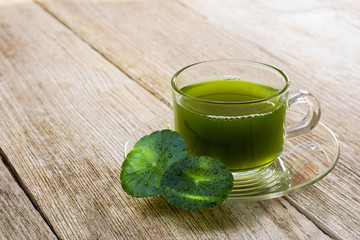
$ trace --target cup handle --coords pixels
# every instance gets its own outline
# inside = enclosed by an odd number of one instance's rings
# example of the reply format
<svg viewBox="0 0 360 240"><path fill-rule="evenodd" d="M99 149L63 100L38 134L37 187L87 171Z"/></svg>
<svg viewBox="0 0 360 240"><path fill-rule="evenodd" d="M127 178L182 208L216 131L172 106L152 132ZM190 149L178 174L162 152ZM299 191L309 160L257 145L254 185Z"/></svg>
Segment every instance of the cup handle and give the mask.
<svg viewBox="0 0 360 240"><path fill-rule="evenodd" d="M296 104L301 103L306 103L308 106L308 111L305 117L301 121L286 127L286 137L289 138L295 137L311 130L317 125L320 119L321 112L320 109L320 104L318 100L310 93L306 91L300 90L296 90L298 91L293 91L289 93L288 104L289 104L289 108Z"/></svg>

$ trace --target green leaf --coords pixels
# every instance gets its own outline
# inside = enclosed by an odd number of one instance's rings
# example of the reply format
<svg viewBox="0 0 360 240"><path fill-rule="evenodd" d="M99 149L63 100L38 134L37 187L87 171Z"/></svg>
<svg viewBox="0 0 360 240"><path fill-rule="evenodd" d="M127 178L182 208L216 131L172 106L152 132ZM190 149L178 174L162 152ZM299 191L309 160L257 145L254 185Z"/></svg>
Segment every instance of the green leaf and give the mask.
<svg viewBox="0 0 360 240"><path fill-rule="evenodd" d="M143 198L141 197L154 196L160 193L160 184L161 176L170 165L179 160L188 157L188 149L181 135L174 131L168 130L162 130L143 137L134 145L134 149L128 153L122 167L120 179L123 190L132 196Z"/></svg>
<svg viewBox="0 0 360 240"><path fill-rule="evenodd" d="M227 167L222 163L216 159L205 156L200 157L192 156L190 157L176 162L167 169L163 175L161 181L161 193L168 202L176 206L192 211L203 208L205 209L215 207L226 199L232 190L233 186L233 176Z"/></svg>

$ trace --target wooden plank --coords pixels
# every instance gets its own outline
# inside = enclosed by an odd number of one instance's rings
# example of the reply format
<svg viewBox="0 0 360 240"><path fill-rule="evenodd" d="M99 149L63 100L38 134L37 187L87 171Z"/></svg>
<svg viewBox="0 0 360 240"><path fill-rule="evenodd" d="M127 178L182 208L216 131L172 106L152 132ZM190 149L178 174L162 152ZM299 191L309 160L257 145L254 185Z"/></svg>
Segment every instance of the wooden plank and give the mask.
<svg viewBox="0 0 360 240"><path fill-rule="evenodd" d="M288 73L292 82L292 89L302 88L313 92L321 102L323 111L322 121L335 131L341 143L342 155L340 162L333 172L322 181L288 199L301 211L306 214L324 230L335 237L339 236L349 239L359 238L360 211L358 207L360 186L359 145L360 128L357 123L360 119L360 113L356 110L360 104L357 80L360 75L359 66L359 9L353 0L343 4L339 4L334 1L290 1L254 2L245 0L241 1L182 1L178 4L171 1L128 1L112 2L99 0L90 2L82 1L37 0L42 6L57 17L118 66L142 84L171 102L169 79L176 70L195 61L218 58L239 58L255 60L273 64ZM149 69L148 62L154 62L153 69ZM119 58L118 52L124 53Z"/></svg>
<svg viewBox="0 0 360 240"><path fill-rule="evenodd" d="M107 1L103 0L87 1L61 1L54 0L44 1L38 3L74 31L87 42L102 53L112 62L150 91L162 97L168 102L172 102L170 79L175 72L181 68L198 61L221 58L247 58L267 62L275 57L261 50L261 55L254 52L257 46L245 39L238 41L230 34L213 27L204 18L173 1Z"/></svg>
<svg viewBox="0 0 360 240"><path fill-rule="evenodd" d="M29 199L13 177L2 161L0 161L0 234L0 238L3 239L58 239L57 238L46 223L39 213L34 207ZM2 155L0 156L0 160L4 160Z"/></svg>
<svg viewBox="0 0 360 240"><path fill-rule="evenodd" d="M360 113L357 109L360 105L359 89L358 79L360 75L360 69L356 66L360 65L360 13L360 5L355 1L348 1L343 4L333 1L324 2L320 1L270 1L262 2L236 1L228 0L219 2L213 1L196 0L189 3L181 1L191 9L201 14L215 25L229 31L236 32L244 31L248 39L261 46L271 48L273 53L290 64L285 67L290 74L290 78L300 87L314 92L321 99L322 109L322 121L335 131L341 143L342 157L337 167L328 177L314 186L288 198L290 202L311 219L320 227L334 237L348 239L358 239L360 235L360 210L359 206L360 198L360 178L359 174L360 148L360 128L357 123L360 119ZM351 116L345 120L343 116Z"/></svg>
<svg viewBox="0 0 360 240"><path fill-rule="evenodd" d="M227 203L208 211L188 212L172 207L162 198L135 199L130 197L122 191L119 180L120 167L123 160L122 147L136 125L170 109L165 104L130 79L55 19L30 1L3 2L0 11L0 63L2 93L0 97L1 116L0 142L10 164L32 196L41 211L52 226L59 238L74 239L111 239L115 238L142 239L209 239L244 238L251 239L268 238L283 239L288 238L315 239L329 239L311 221L282 199L250 203ZM158 69L157 62L148 61L148 68ZM117 53L122 60L123 52ZM165 80L159 80L163 85Z"/></svg>
<svg viewBox="0 0 360 240"><path fill-rule="evenodd" d="M0 70L1 74L0 119L0 138L1 146L22 182L32 195L42 211L61 238L79 239L100 238L114 238L114 234L131 237L155 235L157 228L147 229L141 224L142 215L133 216L134 207L128 208L128 197L122 192L119 180L119 172L122 160L123 146L133 130L142 122L146 121L165 111L169 111L167 107L152 95L140 87L86 44L80 40L69 30L31 1L3 2L0 8ZM134 230L135 224L140 226Z"/></svg>

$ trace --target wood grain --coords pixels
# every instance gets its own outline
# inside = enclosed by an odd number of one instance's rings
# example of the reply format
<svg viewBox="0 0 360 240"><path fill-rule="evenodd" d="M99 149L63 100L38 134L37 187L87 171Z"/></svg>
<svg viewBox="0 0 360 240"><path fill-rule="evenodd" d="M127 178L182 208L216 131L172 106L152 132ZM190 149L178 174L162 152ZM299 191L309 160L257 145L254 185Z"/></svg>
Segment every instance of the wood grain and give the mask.
<svg viewBox="0 0 360 240"><path fill-rule="evenodd" d="M47 10L75 32L82 38L135 80L139 82L151 92L155 92L167 102L172 103L170 79L175 72L181 68L198 61L221 58L247 58L266 62L271 60L275 56L263 51L255 57L254 49L258 48L252 43L244 39L237 41L236 37L211 25L203 17L184 7L175 1L108 1L104 0L86 1L61 1L52 0L48 1L37 1ZM211 49L219 49L222 51L211 51Z"/></svg>
<svg viewBox="0 0 360 240"><path fill-rule="evenodd" d="M292 1L290 5L284 1L269 1L265 2L233 1L229 0L220 2L198 0L188 4L184 1L187 6L205 17L218 26L233 32L243 31L247 33L246 37L258 45L271 47L273 53L292 64L284 67L298 87L312 91L321 100L322 108L322 121L335 131L341 143L342 157L337 167L328 177L311 188L287 198L293 204L311 219L326 232L333 236L341 237L345 239L356 239L360 237L359 224L360 181L359 170L360 129L356 124L360 119L360 112L356 110L360 105L358 77L359 79L360 49L360 7L354 5L355 1L348 1L340 6L336 1ZM246 11L240 9L240 5L247 5ZM250 17L252 13L257 17Z"/></svg>
<svg viewBox="0 0 360 240"><path fill-rule="evenodd" d="M169 110L171 99L169 79L176 70L192 62L212 58L245 58L267 62L271 62L309 79L308 75L252 40L219 26L185 4L172 1L38 1L40 5L25 0L11 1L0 0L0 84L2 91L0 98L0 142L11 166L33 198L59 238L70 239L160 239L321 239L354 237L356 222L349 222L349 228L340 227L341 220L354 215L357 210L349 205L358 201L356 195L351 201L347 195L341 197L353 212L339 207L338 190L325 191L329 183L318 184L306 193L311 203L320 207L319 215L313 211L315 207L300 203L304 193L299 193L300 200L292 197L287 202L284 198L252 203L225 203L218 207L207 211L188 212L173 207L160 197L141 199L131 198L122 191L119 180L120 167L123 160L122 149L133 130L144 122ZM347 160L334 174L336 178L330 176L325 179L339 180L335 185L341 188L340 181L351 180L343 175L345 166L349 173L354 174L354 169L346 166L356 160ZM319 189L323 189L323 198L327 200L331 194L331 211L326 210L326 201L319 198ZM353 157L354 145L349 142L347 157ZM324 82L315 83L315 93L319 93ZM327 217L334 211L332 222L324 221L323 212ZM356 192L357 183L347 181ZM310 81L305 81L298 86L306 86ZM334 232L325 230L334 227ZM331 110L338 110L337 104ZM342 193L349 193L347 188ZM332 94L325 92L326 97Z"/></svg>
<svg viewBox="0 0 360 240"><path fill-rule="evenodd" d="M0 161L0 239L57 239L37 210L34 207L31 202L20 187L2 161ZM4 160L2 155L0 160Z"/></svg>
<svg viewBox="0 0 360 240"><path fill-rule="evenodd" d="M209 211L188 212L169 206L164 199L157 197L146 199L132 199L121 190L119 179L123 145L137 124L170 109L164 104L125 75L60 23L32 2L19 1L1 7L1 53L0 58L3 74L1 80L3 92L0 99L2 113L0 137L3 149L15 173L22 179L22 183L54 229L59 238L72 239L122 238L137 239L152 238L183 239L234 238L240 235L246 238L254 239L262 237L285 238L292 236L303 238L318 237L328 239L314 224L292 207L282 200L269 201L272 211L264 213L264 203L224 204L220 207ZM285 223L290 229L284 229Z"/></svg>
<svg viewBox="0 0 360 240"><path fill-rule="evenodd" d="M34 196L34 200L61 238L81 239L92 238L111 238L127 236L155 235L156 227L146 231L143 226L137 229L127 228L138 224L140 215L131 218L133 209L126 208L128 199L120 188L119 175L122 158L123 146L133 130L142 122L146 121L169 109L166 106L120 71L37 5L29 1L18 1L10 3L5 2L0 9L0 61L1 83L0 110L0 131L1 147L7 156L16 174L21 178L25 188Z"/></svg>
<svg viewBox="0 0 360 240"><path fill-rule="evenodd" d="M1 20L0 57L2 93L0 97L1 109L1 125L0 136L2 147L11 166L33 198L59 238L70 239L111 239L115 238L142 239L185 239L234 238L240 236L251 239L264 238L287 238L292 237L304 239L315 237L322 239L329 239L312 222L283 200L274 200L261 203L226 204L209 211L187 212L170 206L164 199L157 197L146 199L133 199L122 191L119 180L120 167L123 159L122 152L124 144L136 126L162 112L169 110L167 106L125 75L58 21L30 1L15 1L10 4L5 4L0 8Z"/></svg>
<svg viewBox="0 0 360 240"><path fill-rule="evenodd" d="M359 8L351 1L341 5L333 1L324 2L318 1L272 1L264 3L260 2L242 1L150 1L121 2L105 1L38 1L42 6L63 22L116 65L149 90L162 96L166 101L171 102L169 79L176 70L195 61L218 58L244 58L270 63L284 70L292 81L292 89L301 88L313 92L322 103L322 121L334 130L341 143L342 154L339 164L332 173L319 183L287 199L326 232L336 238L355 239L360 238L359 225L360 167L358 163L360 159L360 129L358 125L360 114L356 109L360 106L359 89L357 82L360 72L358 67L360 56ZM148 62L154 63L150 68Z"/></svg>

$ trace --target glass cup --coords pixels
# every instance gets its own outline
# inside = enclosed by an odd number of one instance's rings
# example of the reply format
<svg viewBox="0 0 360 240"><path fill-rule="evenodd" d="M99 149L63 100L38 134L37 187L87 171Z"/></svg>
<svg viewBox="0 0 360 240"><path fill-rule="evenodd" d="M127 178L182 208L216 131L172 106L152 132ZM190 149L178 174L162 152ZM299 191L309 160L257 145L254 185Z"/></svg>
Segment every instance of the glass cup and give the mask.
<svg viewBox="0 0 360 240"><path fill-rule="evenodd" d="M252 175L269 167L280 155L286 138L294 137L309 131L316 126L320 118L320 106L316 98L310 93L300 90L289 93L289 80L285 73L275 67L265 64L251 61L239 60L212 60L193 64L180 70L173 76L171 81L173 94L174 114L174 122L175 130L183 136L189 148L189 154L200 156L206 155L216 158L224 163L235 176ZM286 109L298 103L305 103L308 110L304 118L298 122L289 126L285 126Z"/></svg>

